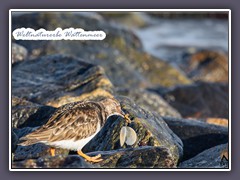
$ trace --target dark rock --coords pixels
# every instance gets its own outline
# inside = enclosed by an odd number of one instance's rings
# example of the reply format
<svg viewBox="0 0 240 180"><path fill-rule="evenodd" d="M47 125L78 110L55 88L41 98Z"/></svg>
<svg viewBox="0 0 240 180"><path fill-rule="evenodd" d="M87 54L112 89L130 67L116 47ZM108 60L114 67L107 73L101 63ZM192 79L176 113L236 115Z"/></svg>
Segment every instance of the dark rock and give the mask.
<svg viewBox="0 0 240 180"><path fill-rule="evenodd" d="M27 49L24 47L15 43L12 43L12 52L11 50L12 58L12 64L17 63L15 62L21 61L27 59L28 53Z"/></svg>
<svg viewBox="0 0 240 180"><path fill-rule="evenodd" d="M25 127L23 128L13 128L13 132L17 135L19 139L24 136L32 132L38 128L39 127Z"/></svg>
<svg viewBox="0 0 240 180"><path fill-rule="evenodd" d="M14 153L14 161L28 159L35 159L41 157L48 156L52 155L50 153L50 147L46 145L41 143L37 143L37 144L30 145L28 146L24 146L18 145ZM26 128L14 129L13 128L13 132L17 135L19 139L24 136L32 132L38 128L24 127ZM55 151L56 155L63 154L68 154L69 152L69 150L62 149L58 148L57 147ZM20 143L20 141L17 142Z"/></svg>
<svg viewBox="0 0 240 180"><path fill-rule="evenodd" d="M87 154L93 156L100 154L102 155L103 161L96 163L91 163L87 162L81 157L77 155L61 156L57 156L53 157L47 156L41 157L37 159L29 159L22 161L13 162L13 168L172 168L176 167L174 160L167 149L163 147L153 147L148 146L144 147L140 147L135 149L131 148L111 151L100 151Z"/></svg>
<svg viewBox="0 0 240 180"><path fill-rule="evenodd" d="M90 156L100 154L102 155L103 161L99 162L99 166L105 168L172 168L176 167L176 163L175 160L167 148L163 147L158 147L147 146L143 147L134 148L120 149L120 150L97 152L89 153Z"/></svg>
<svg viewBox="0 0 240 180"><path fill-rule="evenodd" d="M18 136L13 132L15 131L11 131L11 152L13 153L16 149L17 148L18 140L19 139Z"/></svg>
<svg viewBox="0 0 240 180"><path fill-rule="evenodd" d="M25 159L27 160L13 162L12 167L13 168L54 168L91 168L94 166L89 163L86 162L79 156L74 155L76 156L71 155L71 156L62 155L58 155L53 157L49 156L40 157L37 159Z"/></svg>
<svg viewBox="0 0 240 180"><path fill-rule="evenodd" d="M183 148L181 140L170 130L165 122L156 114L147 111L139 107L134 103L128 99L123 97L119 97L121 104L123 110L130 115L131 118L133 119L131 124L129 126L133 128L137 134L137 142L131 146L135 148L143 146L147 146L164 147L168 149L170 154L174 160L175 165L182 156L182 150ZM120 132L121 128L125 125L125 120L119 116L111 116L106 123L102 129L83 149L84 152L101 151L106 151L120 149ZM125 144L122 148L128 148Z"/></svg>
<svg viewBox="0 0 240 180"><path fill-rule="evenodd" d="M188 117L201 119L202 118L228 118L229 114L229 105L228 84L213 83L209 83L199 82L198 83L191 85L182 86L178 86L173 88L170 88L164 91L160 89L161 90L156 90L169 104L180 112L183 117L188 118Z"/></svg>
<svg viewBox="0 0 240 180"><path fill-rule="evenodd" d="M186 77L178 70L167 63L144 52L140 40L130 31L113 25L106 21L80 15L81 14L55 13L40 13L42 14L20 15L22 16L13 17L13 29L23 27L29 27L35 29L44 28L50 30L54 30L58 27L64 28L73 27L77 28L82 27L86 30L104 30L107 35L106 39L103 41L46 41L17 41L17 43L24 45L29 51L31 57L38 57L42 55L47 55L55 53L74 55L95 64L100 65L104 68L108 77L115 86L122 87L143 87L155 85L169 86L173 86L177 84L190 84L191 80Z"/></svg>
<svg viewBox="0 0 240 180"><path fill-rule="evenodd" d="M194 157L186 161L182 162L179 166L179 168L228 168L228 158L222 156L222 151L223 151L228 148L228 144L221 144L223 145L219 145L206 150Z"/></svg>
<svg viewBox="0 0 240 180"><path fill-rule="evenodd" d="M46 145L41 143L36 143L38 144L35 144L27 146L23 146L19 145L15 151L14 156L14 161L16 161L28 159L35 159L41 157L47 156L51 156L50 151L50 147ZM57 155L61 155L68 154L69 152L69 150L57 148L55 150L55 154Z"/></svg>
<svg viewBox="0 0 240 180"><path fill-rule="evenodd" d="M188 77L189 77L195 81L216 82L228 82L228 59L227 55L221 52L219 52L203 50L196 53L195 53L188 58L188 62L182 64L183 68L183 70L187 73Z"/></svg>
<svg viewBox="0 0 240 180"><path fill-rule="evenodd" d="M179 119L175 118L167 117L163 117L164 120L168 125L173 132L181 139L183 143L184 150L183 160L185 160L193 157L203 151L210 148L220 144L223 144L228 142L228 128L225 127L208 124L200 121L194 120Z"/></svg>
<svg viewBox="0 0 240 180"><path fill-rule="evenodd" d="M54 55L50 55L52 56L47 56L37 59L29 61L24 61L15 65L12 71L12 94L17 96L28 100L32 102L37 103L58 107L64 104L85 99L95 99L101 97L112 97L111 93L112 89L112 84L105 75L104 71L101 67L87 63L73 57L68 56Z"/></svg>
<svg viewBox="0 0 240 180"><path fill-rule="evenodd" d="M33 103L30 102L20 98L13 96L12 97L12 126L13 128L32 127L40 126L46 123L50 116L55 110L55 108L49 106L45 106Z"/></svg>
<svg viewBox="0 0 240 180"><path fill-rule="evenodd" d="M156 112L160 115L163 116L179 117L180 118L181 116L179 112L168 104L163 98L156 93L142 89L118 89L117 92L117 94L129 97L139 106L149 111Z"/></svg>

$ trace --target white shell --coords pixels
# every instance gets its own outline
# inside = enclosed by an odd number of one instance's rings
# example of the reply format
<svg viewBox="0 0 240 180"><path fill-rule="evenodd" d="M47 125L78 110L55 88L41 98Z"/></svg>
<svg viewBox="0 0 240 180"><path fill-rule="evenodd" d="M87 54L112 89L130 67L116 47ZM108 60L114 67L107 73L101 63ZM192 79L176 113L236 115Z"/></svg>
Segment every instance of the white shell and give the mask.
<svg viewBox="0 0 240 180"><path fill-rule="evenodd" d="M125 143L128 145L132 145L136 142L137 138L137 134L136 134L135 130L130 127L126 127L127 133Z"/></svg>
<svg viewBox="0 0 240 180"><path fill-rule="evenodd" d="M120 145L123 146L125 142L128 145L132 145L136 142L137 138L137 133L136 135L135 129L134 131L131 127L125 126L123 126L120 131Z"/></svg>
<svg viewBox="0 0 240 180"><path fill-rule="evenodd" d="M125 126L121 128L120 133L120 142L121 148L124 144L126 139L126 133L127 131Z"/></svg>

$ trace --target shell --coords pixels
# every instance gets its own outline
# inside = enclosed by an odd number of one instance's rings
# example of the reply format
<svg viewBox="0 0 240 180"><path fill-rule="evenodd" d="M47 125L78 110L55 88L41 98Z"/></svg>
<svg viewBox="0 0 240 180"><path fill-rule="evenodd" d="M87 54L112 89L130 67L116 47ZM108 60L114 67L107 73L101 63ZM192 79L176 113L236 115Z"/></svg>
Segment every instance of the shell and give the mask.
<svg viewBox="0 0 240 180"><path fill-rule="evenodd" d="M132 145L136 142L137 138L137 134L136 134L135 130L130 127L126 127L126 131L127 130L125 143L128 145Z"/></svg>
<svg viewBox="0 0 240 180"><path fill-rule="evenodd" d="M125 126L121 128L120 133L120 142L121 148L124 144L126 139L126 133L127 131Z"/></svg>
<svg viewBox="0 0 240 180"><path fill-rule="evenodd" d="M132 145L136 142L137 138L137 134L136 134L135 130L130 127L126 126L123 126L120 131L120 142L121 148L124 144L125 142L128 145Z"/></svg>

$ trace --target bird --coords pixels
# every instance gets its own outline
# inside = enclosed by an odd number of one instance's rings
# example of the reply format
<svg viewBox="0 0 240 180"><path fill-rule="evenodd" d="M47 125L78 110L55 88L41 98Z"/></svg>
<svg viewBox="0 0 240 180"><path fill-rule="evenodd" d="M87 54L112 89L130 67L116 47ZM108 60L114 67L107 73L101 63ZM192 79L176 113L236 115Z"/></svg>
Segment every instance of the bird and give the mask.
<svg viewBox="0 0 240 180"><path fill-rule="evenodd" d="M116 99L112 98L107 98L97 101L80 101L67 104L60 107L53 114L49 119L46 124L41 126L34 131L21 138L19 145L23 146L27 146L32 145L38 143L42 143L50 146L50 152L51 156L55 156L55 148L59 148L68 149L76 152L87 161L92 162L98 162L102 161L101 154L91 157L86 154L82 152L82 148L99 132L104 125L108 118L113 115L118 115L123 117L129 124L131 121L129 116L122 111L120 104Z"/></svg>

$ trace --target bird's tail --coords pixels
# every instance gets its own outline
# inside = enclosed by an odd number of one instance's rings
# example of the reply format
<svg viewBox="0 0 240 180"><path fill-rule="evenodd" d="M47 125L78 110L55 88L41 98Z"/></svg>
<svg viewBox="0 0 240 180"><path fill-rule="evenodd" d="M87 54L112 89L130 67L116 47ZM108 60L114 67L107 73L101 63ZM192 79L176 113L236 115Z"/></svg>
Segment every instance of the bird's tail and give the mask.
<svg viewBox="0 0 240 180"><path fill-rule="evenodd" d="M19 139L18 145L25 146L27 146L38 143L38 140L34 139L29 139L25 137L23 137Z"/></svg>

